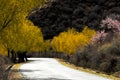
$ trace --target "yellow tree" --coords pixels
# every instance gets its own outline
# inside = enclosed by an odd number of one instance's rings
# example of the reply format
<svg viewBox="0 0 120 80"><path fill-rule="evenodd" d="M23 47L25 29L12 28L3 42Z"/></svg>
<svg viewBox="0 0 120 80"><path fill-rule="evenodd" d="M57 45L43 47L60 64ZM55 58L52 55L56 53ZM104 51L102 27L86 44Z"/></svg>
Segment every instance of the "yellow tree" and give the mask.
<svg viewBox="0 0 120 80"><path fill-rule="evenodd" d="M5 47L10 49L11 51L14 50L14 52L20 52L18 51L22 52L35 51L40 51L40 47L41 48L43 43L44 43L43 37L41 31L38 27L36 27L31 23L29 21L25 20L24 22L23 20L23 24L19 24L17 27L15 26L8 27L3 30L2 31L1 38L2 36L2 42L4 43ZM11 54L13 55L15 54ZM15 56L11 56L13 57Z"/></svg>
<svg viewBox="0 0 120 80"><path fill-rule="evenodd" d="M20 19L24 19L33 8L40 7L44 4L44 2L48 1L46 0L0 0L0 30L4 29L5 27L10 26L16 23L16 24L20 23L19 20Z"/></svg>
<svg viewBox="0 0 120 80"><path fill-rule="evenodd" d="M78 32L74 29L70 29L66 32L62 32L59 36L55 37L54 38L52 42L52 46L55 51L59 52L63 52L71 55L72 54L79 48L81 48L88 44L90 41L93 35L95 35L95 31L91 29L90 29L87 27L86 26L82 32Z"/></svg>
<svg viewBox="0 0 120 80"><path fill-rule="evenodd" d="M8 51L9 54L10 50L17 50L21 49L21 50L25 49L25 50L29 48L24 46L25 44L26 43L22 44L20 44L23 43L21 39L21 41L18 39L20 39L24 36L19 34L24 33L24 35L27 35L23 32L25 32L25 31L18 34L15 33L20 32L19 30L21 30L21 31L25 29L22 29L24 25L25 26L31 26L31 24L29 24L30 22L26 20L26 18L30 11L34 8L39 7L37 6L42 7L40 6L44 5L42 4L48 0L0 0L0 5L1 3L0 8L0 39L2 39L2 44L3 42L5 46ZM13 46L13 44L17 45L17 47ZM33 32L32 29L31 32ZM22 42L20 43L17 42ZM24 39L23 41L25 41ZM26 44L28 44L27 42ZM6 34L8 35L5 35Z"/></svg>

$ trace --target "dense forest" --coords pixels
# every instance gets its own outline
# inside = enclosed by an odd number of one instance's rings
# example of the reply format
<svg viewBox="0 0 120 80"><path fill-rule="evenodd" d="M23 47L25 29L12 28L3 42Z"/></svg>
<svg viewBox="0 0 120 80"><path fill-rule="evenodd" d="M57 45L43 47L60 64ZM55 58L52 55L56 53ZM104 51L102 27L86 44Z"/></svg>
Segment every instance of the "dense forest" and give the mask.
<svg viewBox="0 0 120 80"><path fill-rule="evenodd" d="M34 12L29 15L28 19L29 19L36 25L43 28L42 32L43 32L44 35L43 35L45 39L50 39L59 34L60 32L67 31L68 28L74 28L78 31L82 31L82 30L86 25L90 28L97 30L100 30L100 26L101 20L105 19L106 17L111 15L114 14L120 14L120 1L118 0L55 0L51 3L49 3L49 6L41 8L36 9Z"/></svg>
<svg viewBox="0 0 120 80"><path fill-rule="evenodd" d="M108 74L114 75L115 76L120 77L120 1L118 0L34 0L0 0L1 5L0 6L0 60L3 60L3 64L1 61L0 65L4 65L13 62L15 63L27 61L27 56L32 57L45 57L60 58L77 66L88 68ZM3 67L4 66L0 66L0 71L2 71ZM8 58L12 59L10 61Z"/></svg>

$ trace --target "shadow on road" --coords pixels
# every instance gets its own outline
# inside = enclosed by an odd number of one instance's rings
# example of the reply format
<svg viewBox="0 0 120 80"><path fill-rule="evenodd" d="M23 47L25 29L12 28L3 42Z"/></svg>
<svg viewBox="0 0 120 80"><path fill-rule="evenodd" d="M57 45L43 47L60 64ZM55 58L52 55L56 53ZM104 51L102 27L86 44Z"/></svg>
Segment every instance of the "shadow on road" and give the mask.
<svg viewBox="0 0 120 80"><path fill-rule="evenodd" d="M13 75L12 79L9 80L72 80L70 79L65 79L53 78L50 77L46 78L33 78L27 79L23 79L23 77L21 77L14 75L14 74L18 74L19 71L17 69L14 69L10 71L13 73L14 77ZM20 72L28 72L39 71L41 70L31 70L27 69L29 70L25 69L21 69L23 70L20 70Z"/></svg>
<svg viewBox="0 0 120 80"><path fill-rule="evenodd" d="M23 70L19 70L21 72L29 72L38 71L42 71L40 70L33 70L25 69L21 69ZM10 71L14 72L18 72L18 71L17 69L14 69Z"/></svg>

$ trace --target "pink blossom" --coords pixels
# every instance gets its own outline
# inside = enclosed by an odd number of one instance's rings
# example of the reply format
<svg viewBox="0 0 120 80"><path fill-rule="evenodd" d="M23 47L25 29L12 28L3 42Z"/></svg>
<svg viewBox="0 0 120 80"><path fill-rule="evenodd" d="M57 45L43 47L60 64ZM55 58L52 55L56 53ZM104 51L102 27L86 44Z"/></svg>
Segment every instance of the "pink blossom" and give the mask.
<svg viewBox="0 0 120 80"><path fill-rule="evenodd" d="M94 43L98 42L96 43L101 43L105 40L107 35L109 34L104 32L106 31L99 31L101 32L97 32L97 33L92 39L93 44Z"/></svg>
<svg viewBox="0 0 120 80"><path fill-rule="evenodd" d="M111 19L113 18L108 17L104 20L102 20L102 22L101 26L104 27L105 27L106 24L107 26L107 28L112 30L113 32L117 32L115 31L120 32L120 21L116 20Z"/></svg>
<svg viewBox="0 0 120 80"><path fill-rule="evenodd" d="M106 28L110 30L114 33L117 33L118 37L120 34L120 21L116 19L117 17L120 18L120 17L118 14L117 16L113 15L111 16L113 17L108 16L106 19L101 21L101 27L105 30L99 31L98 31L96 35L92 38L92 43L97 43L95 42L100 43L101 43L105 41L106 40L108 35L111 35L108 30L106 33L105 28Z"/></svg>

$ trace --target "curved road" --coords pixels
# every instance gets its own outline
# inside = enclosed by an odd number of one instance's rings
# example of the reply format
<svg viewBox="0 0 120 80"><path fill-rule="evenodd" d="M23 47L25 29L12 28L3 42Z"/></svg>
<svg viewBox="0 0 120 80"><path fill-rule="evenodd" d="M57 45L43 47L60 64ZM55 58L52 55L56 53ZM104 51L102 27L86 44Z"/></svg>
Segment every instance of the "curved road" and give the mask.
<svg viewBox="0 0 120 80"><path fill-rule="evenodd" d="M27 80L111 80L104 77L102 77L97 75L84 72L73 69L70 68L62 65L56 60L52 58L30 58L28 59L32 61L29 62L24 64L20 67L20 72L24 79Z"/></svg>

